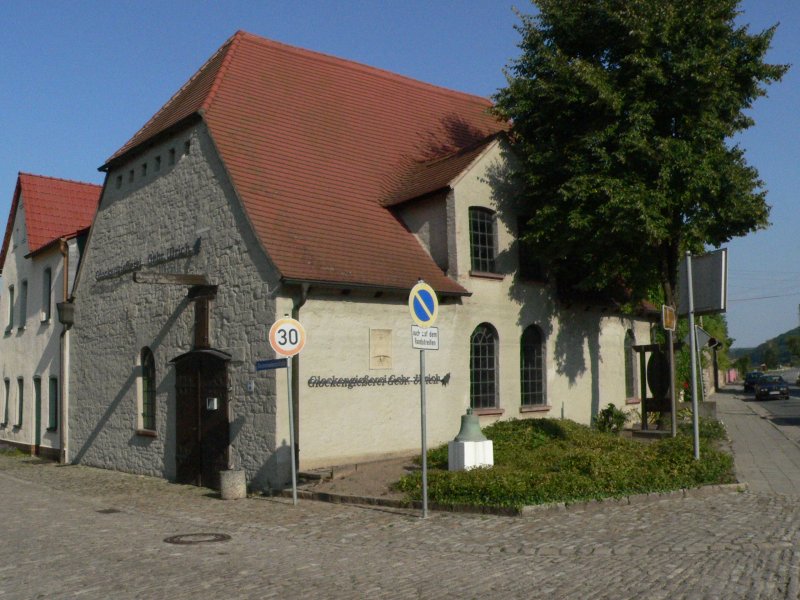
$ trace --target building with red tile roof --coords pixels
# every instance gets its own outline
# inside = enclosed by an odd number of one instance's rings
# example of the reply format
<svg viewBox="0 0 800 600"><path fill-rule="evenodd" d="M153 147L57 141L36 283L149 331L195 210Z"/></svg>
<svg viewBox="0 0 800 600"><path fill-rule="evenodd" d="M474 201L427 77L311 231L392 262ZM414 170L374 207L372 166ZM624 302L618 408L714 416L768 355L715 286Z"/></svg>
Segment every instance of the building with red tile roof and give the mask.
<svg viewBox="0 0 800 600"><path fill-rule="evenodd" d="M60 425L65 408L61 403L66 385L61 368L65 348L60 339L63 329L56 319L56 303L65 301L69 295L80 258L82 246L98 205L101 189L99 185L24 173L19 173L0 255L0 273L2 277L2 294L0 298L0 320L4 328L0 340L0 368L3 378L0 400L0 440L37 454L59 458L65 432Z"/></svg>
<svg viewBox="0 0 800 600"><path fill-rule="evenodd" d="M440 349L428 352L431 444L453 439L465 407L473 407L484 425L503 418L531 418L553 414L588 422L601 402L635 402L636 388L628 389L633 361L626 344L650 335L647 322L582 306L565 315L546 282L529 279L519 270L516 209L508 174L509 156L504 137L506 125L493 118L490 101L348 61L238 32L127 142L101 166L107 178L76 285L74 339L75 403L70 421L70 460L215 487L225 469L244 470L252 487L283 487L289 475L292 429L301 469L414 452L419 443L419 356L410 339L409 291L421 278L437 292ZM301 321L307 332L305 348L292 360L292 379L256 367L276 354L267 337L270 325L285 314ZM293 405L291 422L286 399L291 389Z"/></svg>

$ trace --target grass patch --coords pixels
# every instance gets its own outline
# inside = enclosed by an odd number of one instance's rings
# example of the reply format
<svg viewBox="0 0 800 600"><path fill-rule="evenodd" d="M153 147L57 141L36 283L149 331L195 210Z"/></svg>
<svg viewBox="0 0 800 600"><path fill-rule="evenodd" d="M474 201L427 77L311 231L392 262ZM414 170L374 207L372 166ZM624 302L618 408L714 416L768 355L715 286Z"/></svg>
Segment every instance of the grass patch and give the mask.
<svg viewBox="0 0 800 600"><path fill-rule="evenodd" d="M566 502L680 489L734 481L732 456L715 448L715 440L725 439L724 426L715 420L701 428L701 461L693 460L693 441L691 435L683 434L648 444L597 431L568 420L530 419L497 422L482 431L493 443L495 466L460 472L447 472L447 444L428 451L428 493L430 502L500 507L515 507L551 502ZM421 473L415 472L402 478L397 487L415 501L421 499Z"/></svg>
<svg viewBox="0 0 800 600"><path fill-rule="evenodd" d="M0 455L4 456L15 457L28 456L28 454L15 447L8 446L4 446L0 445Z"/></svg>

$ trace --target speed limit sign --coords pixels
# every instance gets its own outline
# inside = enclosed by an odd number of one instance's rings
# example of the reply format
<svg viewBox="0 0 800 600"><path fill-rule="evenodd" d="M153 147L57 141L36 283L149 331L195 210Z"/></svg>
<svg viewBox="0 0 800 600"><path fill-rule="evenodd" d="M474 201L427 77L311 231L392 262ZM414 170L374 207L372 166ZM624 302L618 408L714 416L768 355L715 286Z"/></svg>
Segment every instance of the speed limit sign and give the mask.
<svg viewBox="0 0 800 600"><path fill-rule="evenodd" d="M286 317L278 320L271 327L269 333L269 338L270 344L274 351L280 355L285 356L293 356L299 353L304 346L306 337L305 331L300 322L294 319Z"/></svg>

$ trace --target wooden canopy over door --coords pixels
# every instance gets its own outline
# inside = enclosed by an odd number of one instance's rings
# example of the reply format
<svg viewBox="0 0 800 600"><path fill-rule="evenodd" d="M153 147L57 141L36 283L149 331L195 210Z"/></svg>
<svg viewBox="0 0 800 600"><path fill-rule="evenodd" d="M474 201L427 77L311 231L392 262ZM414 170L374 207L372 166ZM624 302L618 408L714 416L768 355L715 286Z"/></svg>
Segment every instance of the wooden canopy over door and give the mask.
<svg viewBox="0 0 800 600"><path fill-rule="evenodd" d="M172 359L176 369L176 445L175 454L177 482L219 489L220 471L228 467L229 431L228 404L228 376L227 372L230 355L214 349L196 349Z"/></svg>

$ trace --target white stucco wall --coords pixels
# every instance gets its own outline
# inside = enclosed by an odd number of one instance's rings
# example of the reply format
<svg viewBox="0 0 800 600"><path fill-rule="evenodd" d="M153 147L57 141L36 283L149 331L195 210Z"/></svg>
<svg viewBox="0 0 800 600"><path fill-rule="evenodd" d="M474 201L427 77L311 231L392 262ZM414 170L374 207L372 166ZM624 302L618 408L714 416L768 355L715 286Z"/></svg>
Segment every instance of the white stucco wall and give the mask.
<svg viewBox="0 0 800 600"><path fill-rule="evenodd" d="M588 424L599 409L610 403L625 409L624 343L626 330L633 329L638 343L649 343L649 324L643 320L607 314L598 307L575 306L567 309L554 302L547 285L523 282L516 277L517 263L513 232L517 214L506 212L492 185L502 165L501 146L495 145L457 182L452 193L438 201L447 202L448 232L443 231L442 210L427 203L400 211L416 231L433 232L422 222L427 214L437 225L439 239L449 238L457 254L449 257L450 272L472 295L459 299L442 299L436 324L440 332L440 351L426 351L426 374L450 377L447 385L427 384L427 440L431 446L451 440L459 431L460 417L469 405L470 336L478 325L489 322L497 331L499 340L499 412L480 416L482 427L500 419L550 417L571 419ZM420 418L420 389L412 380L419 372L419 351L411 349L411 324L406 295L376 295L352 290L348 295L312 288L299 316L307 332L307 344L300 356L299 421L300 464L302 469L420 451ZM547 408L531 411L521 407L520 340L524 329L534 323L544 332ZM474 205L498 211L498 278L470 276L468 208ZM370 369L370 329L387 329L392 331L391 369ZM278 379L277 440L288 440L288 414L284 379ZM374 377L370 385L360 383L349 388L334 378L361 380ZM279 298L278 314L291 312L290 300ZM412 378L410 384L397 384L403 377Z"/></svg>
<svg viewBox="0 0 800 600"><path fill-rule="evenodd" d="M275 277L253 235L202 123L154 147L108 174L97 216L92 228L76 289L76 322L72 332L71 459L82 463L172 478L175 474L175 371L169 361L193 347L194 312L185 286L134 283L132 270L121 272L134 261L142 261L141 272L206 274L211 284L219 285L216 299L211 303L211 346L233 355L229 367L229 397L233 410L231 433L235 466L246 469L249 483L265 487L274 468L274 373L256 378L254 360L271 356L264 329L274 318ZM155 355L157 392L156 437L137 435L137 359L142 347L149 346ZM147 266L148 256L193 243L200 237L200 253ZM169 165L170 149L176 152L176 164ZM184 153L184 142L191 142L188 154Z"/></svg>
<svg viewBox="0 0 800 600"><path fill-rule="evenodd" d="M63 327L59 324L55 305L64 299L63 284L63 257L56 246L26 259L29 250L25 220L25 194L20 197L8 250L3 268L2 293L0 300L0 365L3 380L0 384L0 421L5 413L6 395L5 380L9 382L8 405L8 422L0 428L0 439L31 446L37 441L36 428L39 432L39 443L42 448L58 449L60 445L58 429L48 430L49 405L49 379L54 376L61 383L59 337ZM43 321L44 293L44 275L47 268L51 270L50 318ZM14 322L10 328L8 322L10 294L9 286L14 286ZM23 385L22 427L15 426L19 421L19 408L18 381L21 377ZM41 380L41 396L38 422L34 379ZM28 282L27 301L23 310L20 293L24 279Z"/></svg>

